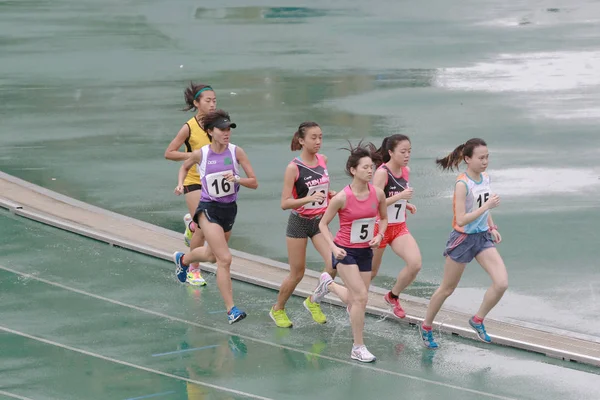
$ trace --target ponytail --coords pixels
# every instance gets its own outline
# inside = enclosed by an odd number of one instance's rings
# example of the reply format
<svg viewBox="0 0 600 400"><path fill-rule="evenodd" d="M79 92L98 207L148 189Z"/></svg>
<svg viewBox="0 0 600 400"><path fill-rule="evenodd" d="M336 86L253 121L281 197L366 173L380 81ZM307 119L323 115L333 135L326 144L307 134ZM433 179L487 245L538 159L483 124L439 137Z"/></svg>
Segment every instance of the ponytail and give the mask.
<svg viewBox="0 0 600 400"><path fill-rule="evenodd" d="M298 129L294 134L291 143L291 150L294 151L301 150L303 145L298 141L302 138L303 140L307 129L314 127L320 127L316 122L308 121L301 123Z"/></svg>
<svg viewBox="0 0 600 400"><path fill-rule="evenodd" d="M377 151L375 157L374 162L378 168L381 164L389 162L391 158L390 152L393 152L398 144L403 141L409 141L410 143L410 138L408 136L401 134L394 134L383 139L381 146Z"/></svg>
<svg viewBox="0 0 600 400"><path fill-rule="evenodd" d="M196 110L196 106L195 106L194 102L203 92L208 91L215 91L209 85L201 84L195 84L194 82L190 82L190 84L184 91L184 97L187 107L183 108L182 111Z"/></svg>
<svg viewBox="0 0 600 400"><path fill-rule="evenodd" d="M384 163L386 163L390 160L390 156L388 151L387 149L389 140L389 136L383 139L383 140L380 148L376 151L376 155L377 161L373 160L375 163L376 168L377 168Z"/></svg>
<svg viewBox="0 0 600 400"><path fill-rule="evenodd" d="M464 158L463 153L464 147L465 149L465 144L462 144L457 147L449 154L445 157L440 159L440 158L436 159L436 164L442 168L442 170L452 170L457 169Z"/></svg>
<svg viewBox="0 0 600 400"><path fill-rule="evenodd" d="M436 159L436 164L442 168L442 170L451 170L458 169L459 165L464 161L465 157L472 157L474 149L480 146L487 146L486 142L482 139L478 138L472 138L465 143L458 146L449 154L445 157L440 159Z"/></svg>
<svg viewBox="0 0 600 400"><path fill-rule="evenodd" d="M302 146L299 141L300 137L300 132L298 131L296 131L293 136L291 143L291 151L297 151L302 149Z"/></svg>
<svg viewBox="0 0 600 400"><path fill-rule="evenodd" d="M374 164L376 169L380 166L385 162L384 159L385 156L380 152L382 148L378 149L377 149L375 145L370 142L366 144L365 143L364 147L370 154L370 156ZM388 156L388 162L389 160L389 154ZM359 142L359 146L361 145Z"/></svg>

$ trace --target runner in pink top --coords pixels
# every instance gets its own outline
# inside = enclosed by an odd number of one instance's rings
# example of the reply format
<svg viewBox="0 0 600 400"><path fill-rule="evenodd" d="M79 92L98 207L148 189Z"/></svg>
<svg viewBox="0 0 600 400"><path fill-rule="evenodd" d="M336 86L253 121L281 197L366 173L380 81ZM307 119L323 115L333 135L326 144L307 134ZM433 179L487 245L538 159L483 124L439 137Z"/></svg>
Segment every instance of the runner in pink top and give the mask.
<svg viewBox="0 0 600 400"><path fill-rule="evenodd" d="M382 261L383 254L388 245L407 265L397 275L396 282L390 291L384 296L384 300L391 306L394 314L400 318L405 318L406 314L400 303L399 298L400 293L414 281L421 268L422 259L419 247L416 241L409 231L406 222L408 212L415 214L418 208L413 204L409 203L413 196L413 188L409 186L409 164L412 147L410 139L406 136L401 134L394 134L384 139L378 152L381 158L381 165L374 174L373 184L385 191L388 210L388 227L379 248L374 250L372 277L376 276Z"/></svg>
<svg viewBox="0 0 600 400"><path fill-rule="evenodd" d="M279 328L289 328L294 325L287 315L285 308L286 303L304 276L306 265L306 251L309 238L324 259L325 265L325 271L332 272L330 247L319 229L319 223L327 208L329 198L336 194L330 188L330 182L327 167L327 158L319 152L322 143L323 135L321 128L316 122L309 121L301 123L292 139L291 150L296 151L301 150L300 155L292 160L285 169L281 199L281 209L290 211L286 232L286 240L288 255L289 273L282 283L276 301L268 314ZM314 321L322 324L326 323L327 318L321 309L319 303L314 302L309 295L302 304L311 314Z"/></svg>
<svg viewBox="0 0 600 400"><path fill-rule="evenodd" d="M351 358L363 362L375 361L375 356L368 351L363 340L364 318L370 282L373 253L372 249L379 246L387 226L387 210L384 192L369 183L373 177L374 165L372 156L376 153L375 147L370 143L365 146L360 145L349 149L351 153L346 165L346 172L353 177L352 183L331 199L330 203L319 225L320 230L327 241L332 252L332 264L339 274L346 287L335 284L329 274L323 272L318 286L313 295L314 301L319 302L330 291L334 292L348 307L354 340L354 344L351 353ZM339 216L340 228L334 240L328 226L337 213ZM379 224L379 234L374 234L375 223L379 212L380 217Z"/></svg>
<svg viewBox="0 0 600 400"><path fill-rule="evenodd" d="M374 237L374 228L378 213L378 202L377 193L375 187L367 182L368 190L368 198L361 200L357 199L352 190L351 185L346 186L343 190L346 198L345 205L338 212L340 223L340 228L336 235L334 242L338 247L353 248L369 248L369 241ZM371 267L364 267L363 269L371 269ZM361 264L358 268L361 269Z"/></svg>

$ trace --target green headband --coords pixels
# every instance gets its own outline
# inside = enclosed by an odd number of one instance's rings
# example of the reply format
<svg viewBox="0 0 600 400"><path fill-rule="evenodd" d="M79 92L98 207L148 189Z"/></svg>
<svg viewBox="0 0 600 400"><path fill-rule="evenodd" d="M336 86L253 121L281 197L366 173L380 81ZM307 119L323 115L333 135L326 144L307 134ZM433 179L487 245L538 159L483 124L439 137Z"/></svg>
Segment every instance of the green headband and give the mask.
<svg viewBox="0 0 600 400"><path fill-rule="evenodd" d="M194 99L195 101L201 93L205 91L213 91L212 87L208 86L205 87L201 89L195 94Z"/></svg>

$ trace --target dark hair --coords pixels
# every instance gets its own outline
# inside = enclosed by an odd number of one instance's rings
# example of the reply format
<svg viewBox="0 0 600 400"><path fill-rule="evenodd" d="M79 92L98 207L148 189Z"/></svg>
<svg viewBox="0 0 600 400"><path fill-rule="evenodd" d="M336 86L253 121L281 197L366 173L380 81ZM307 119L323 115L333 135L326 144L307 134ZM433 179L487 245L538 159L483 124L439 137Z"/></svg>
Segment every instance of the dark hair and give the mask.
<svg viewBox="0 0 600 400"><path fill-rule="evenodd" d="M445 157L440 159L436 159L436 164L442 168L442 170L454 170L454 167L458 169L459 165L463 162L465 157L472 157L473 155L474 149L480 146L487 146L486 142L482 139L478 138L472 138L457 147L449 154Z"/></svg>
<svg viewBox="0 0 600 400"><path fill-rule="evenodd" d="M214 125L219 121L223 119L230 120L230 114L225 111L221 109L218 109L203 116L201 120L202 124L205 128L205 130L208 136L210 141L212 142L212 136L209 131L214 131Z"/></svg>
<svg viewBox="0 0 600 400"><path fill-rule="evenodd" d="M367 157L371 158L372 161L376 163L380 161L380 157L377 151L376 146L369 142L364 144L363 145L362 139L355 148L348 140L349 146L348 148L341 148L350 152L350 156L349 156L346 164L345 171L350 177L355 177L351 172L351 168L357 168L359 163L362 158Z"/></svg>
<svg viewBox="0 0 600 400"><path fill-rule="evenodd" d="M299 141L300 138L304 139L307 129L315 127L319 127L318 123L310 121L302 122L294 134L291 143L291 150L294 151L301 150L302 146Z"/></svg>
<svg viewBox="0 0 600 400"><path fill-rule="evenodd" d="M381 164L389 162L391 158L389 151L393 152L398 144L403 141L410 141L409 137L405 135L401 134L394 134L383 139L381 146L377 151L379 155L380 161L378 164L376 161L376 165L378 168Z"/></svg>
<svg viewBox="0 0 600 400"><path fill-rule="evenodd" d="M184 90L184 97L187 107L182 110L184 111L188 111L197 109L193 102L198 98L196 96L200 90L207 88L212 91L212 87L209 85L200 84L196 84L190 81L190 85ZM200 93L200 97L203 95Z"/></svg>

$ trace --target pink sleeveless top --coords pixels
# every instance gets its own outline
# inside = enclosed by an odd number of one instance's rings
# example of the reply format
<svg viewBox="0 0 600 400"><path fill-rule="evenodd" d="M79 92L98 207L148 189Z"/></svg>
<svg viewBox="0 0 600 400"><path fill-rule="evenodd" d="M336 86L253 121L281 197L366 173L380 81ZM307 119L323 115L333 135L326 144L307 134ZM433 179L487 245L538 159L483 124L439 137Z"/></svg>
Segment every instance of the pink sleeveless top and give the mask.
<svg viewBox="0 0 600 400"><path fill-rule="evenodd" d="M339 246L351 248L369 248L369 241L373 238L375 224L378 213L379 204L375 187L369 183L369 195L367 199L363 200L358 200L349 185L344 188L346 196L345 206L338 211L340 224L340 228L336 235L334 242Z"/></svg>

